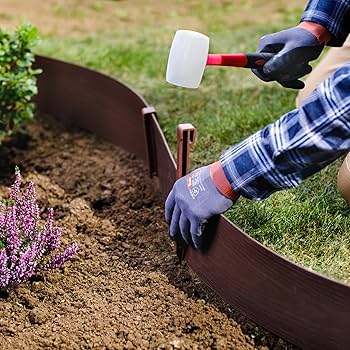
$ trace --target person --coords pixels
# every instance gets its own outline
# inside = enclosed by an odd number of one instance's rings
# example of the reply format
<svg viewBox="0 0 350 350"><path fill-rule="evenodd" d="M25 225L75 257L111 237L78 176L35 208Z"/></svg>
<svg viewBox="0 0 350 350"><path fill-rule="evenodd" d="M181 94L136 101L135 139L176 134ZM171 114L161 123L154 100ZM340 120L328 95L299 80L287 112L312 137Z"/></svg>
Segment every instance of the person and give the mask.
<svg viewBox="0 0 350 350"><path fill-rule="evenodd" d="M175 240L180 235L189 244L201 249L203 228L210 217L227 211L241 196L250 199L261 200L280 190L296 187L306 178L319 171L350 150L350 60L343 64L330 76L318 85L302 103L299 107L285 114L276 121L230 148L216 162L199 168L176 181L165 202L165 218L169 225L170 239ZM325 45L341 47L350 32L350 2L346 0L309 0L298 26L262 37L256 52L268 52L276 54L262 67L252 72L263 81L275 81L287 88L301 89L305 84L299 79L313 70L309 62L319 57Z"/></svg>
<svg viewBox="0 0 350 350"><path fill-rule="evenodd" d="M350 35L349 35L342 47L336 47L330 48L326 55L322 59L312 71L305 81L305 87L301 90L299 92L296 99L296 107L299 108L304 100L308 97L317 86L331 75L343 64L350 60ZM339 169L337 179L337 186L339 192L349 206L350 206L350 151L344 159L341 166Z"/></svg>

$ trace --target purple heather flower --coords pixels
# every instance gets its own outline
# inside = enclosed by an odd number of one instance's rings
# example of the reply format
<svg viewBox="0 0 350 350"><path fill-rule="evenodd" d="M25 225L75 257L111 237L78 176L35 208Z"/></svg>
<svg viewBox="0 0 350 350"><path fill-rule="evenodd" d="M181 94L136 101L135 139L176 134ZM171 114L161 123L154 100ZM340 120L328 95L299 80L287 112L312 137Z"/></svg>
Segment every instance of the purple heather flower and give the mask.
<svg viewBox="0 0 350 350"><path fill-rule="evenodd" d="M29 246L26 250L22 251L19 253L18 262L14 268L14 272L11 277L11 281L14 286L24 280L28 279L34 272L35 268L37 265L37 263L35 259L36 255L36 250Z"/></svg>
<svg viewBox="0 0 350 350"><path fill-rule="evenodd" d="M66 248L65 251L54 258L49 263L44 266L44 270L47 270L54 269L62 267L64 263L68 260L69 260L76 255L78 247L78 243L73 243L70 247Z"/></svg>
<svg viewBox="0 0 350 350"><path fill-rule="evenodd" d="M16 203L11 207L10 207L5 219L5 225L4 227L6 243L6 248L7 254L13 264L17 263L17 256L18 250L21 244L19 236L19 231L17 219L16 215L17 211Z"/></svg>
<svg viewBox="0 0 350 350"><path fill-rule="evenodd" d="M0 203L0 289L16 285L27 280L35 273L61 267L65 262L75 256L77 251L78 245L74 243L60 254L54 256L54 252L60 247L60 242L62 231L60 228L54 225L54 213L53 209L49 209L46 221L44 223L40 216L40 209L36 201L36 194L34 184L30 182L26 191L23 195L20 188L22 180L19 170L16 168L16 179L10 190L10 201L2 203Z"/></svg>
<svg viewBox="0 0 350 350"><path fill-rule="evenodd" d="M0 289L4 288L8 283L10 278L10 271L7 266L7 262L8 260L7 255L5 249L1 249L0 252Z"/></svg>
<svg viewBox="0 0 350 350"><path fill-rule="evenodd" d="M16 167L15 176L15 181L11 187L10 188L10 192L9 197L14 200L16 199L20 192L20 187L22 180L19 169L17 168Z"/></svg>
<svg viewBox="0 0 350 350"><path fill-rule="evenodd" d="M0 203L0 239L4 238L2 236L2 230L5 223L6 215L6 205L4 203Z"/></svg>

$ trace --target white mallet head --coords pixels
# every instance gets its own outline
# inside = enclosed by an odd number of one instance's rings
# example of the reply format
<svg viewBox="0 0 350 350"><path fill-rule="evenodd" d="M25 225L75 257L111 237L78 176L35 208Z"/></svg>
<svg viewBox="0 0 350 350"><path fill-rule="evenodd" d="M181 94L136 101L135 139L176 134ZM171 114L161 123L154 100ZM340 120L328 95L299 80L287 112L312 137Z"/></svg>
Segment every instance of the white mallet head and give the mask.
<svg viewBox="0 0 350 350"><path fill-rule="evenodd" d="M166 81L172 84L189 88L198 88L202 79L207 60L209 48L209 37L203 34L194 31L186 30L178 30L175 34L171 47L168 60L166 75Z"/></svg>

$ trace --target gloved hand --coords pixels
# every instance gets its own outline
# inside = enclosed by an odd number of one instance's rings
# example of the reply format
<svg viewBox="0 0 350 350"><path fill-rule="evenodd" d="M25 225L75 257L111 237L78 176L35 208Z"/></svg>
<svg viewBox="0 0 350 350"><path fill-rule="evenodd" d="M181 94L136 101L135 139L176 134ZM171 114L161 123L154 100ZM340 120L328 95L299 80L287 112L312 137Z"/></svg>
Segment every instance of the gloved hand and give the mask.
<svg viewBox="0 0 350 350"><path fill-rule="evenodd" d="M222 213L232 206L234 202L238 199L239 195L234 192L224 174L220 161L197 169L176 181L165 203L165 215L167 223L170 225L170 239L175 240L180 233L187 244L193 243L195 248L201 248L201 237L203 230L205 224L210 217ZM222 190L218 190L217 186Z"/></svg>
<svg viewBox="0 0 350 350"><path fill-rule="evenodd" d="M277 54L271 59L261 68L252 70L254 74L264 81L277 81L283 86L289 88L300 89L304 87L304 83L298 79L311 72L312 68L309 64L309 62L316 59L322 51L324 46L331 38L331 34L322 26L318 24L309 22L301 22L298 26L262 37L257 50L258 53L264 52L275 53Z"/></svg>

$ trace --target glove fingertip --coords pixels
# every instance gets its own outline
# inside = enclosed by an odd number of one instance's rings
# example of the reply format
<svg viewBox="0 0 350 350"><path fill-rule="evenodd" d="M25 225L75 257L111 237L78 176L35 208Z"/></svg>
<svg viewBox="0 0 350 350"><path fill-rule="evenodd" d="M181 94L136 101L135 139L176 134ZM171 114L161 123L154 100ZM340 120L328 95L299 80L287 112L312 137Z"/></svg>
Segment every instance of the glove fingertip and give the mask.
<svg viewBox="0 0 350 350"><path fill-rule="evenodd" d="M172 215L174 210L175 204L175 200L174 196L173 191L171 191L168 196L165 203L165 219L168 224L170 224Z"/></svg>
<svg viewBox="0 0 350 350"><path fill-rule="evenodd" d="M282 86L286 88L297 89L303 89L305 86L304 82L300 80L295 80L291 81L285 81L279 82Z"/></svg>
<svg viewBox="0 0 350 350"><path fill-rule="evenodd" d="M192 241L195 248L196 249L200 249L201 245L201 240L200 236L194 235L192 235Z"/></svg>
<svg viewBox="0 0 350 350"><path fill-rule="evenodd" d="M203 237L202 237L204 225L206 221L204 222L191 222L191 236L193 244L196 249L201 249L202 245L202 241Z"/></svg>
<svg viewBox="0 0 350 350"><path fill-rule="evenodd" d="M186 244L189 244L190 238L190 222L184 214L182 213L179 220L179 223L181 234Z"/></svg>
<svg viewBox="0 0 350 350"><path fill-rule="evenodd" d="M175 240L177 235L180 233L179 222L180 217L181 213L180 209L175 205L171 219L169 231L169 235L172 240Z"/></svg>
<svg viewBox="0 0 350 350"><path fill-rule="evenodd" d="M297 80L298 85L297 88L298 89L303 89L305 87L305 83L303 81Z"/></svg>
<svg viewBox="0 0 350 350"><path fill-rule="evenodd" d="M312 69L312 66L311 65L307 65L307 67L305 75L311 73Z"/></svg>

